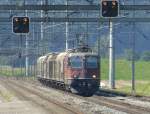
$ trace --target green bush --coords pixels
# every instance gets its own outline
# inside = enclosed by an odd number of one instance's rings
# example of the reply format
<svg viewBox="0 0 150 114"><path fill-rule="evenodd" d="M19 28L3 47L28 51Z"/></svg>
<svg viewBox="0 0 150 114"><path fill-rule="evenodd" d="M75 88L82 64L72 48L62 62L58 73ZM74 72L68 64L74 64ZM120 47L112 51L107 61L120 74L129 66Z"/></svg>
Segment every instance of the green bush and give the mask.
<svg viewBox="0 0 150 114"><path fill-rule="evenodd" d="M125 55L126 60L131 61L132 61L133 55L133 51L130 49L126 49L124 53ZM140 55L136 52L134 52L134 60L136 60L136 61L140 59Z"/></svg>
<svg viewBox="0 0 150 114"><path fill-rule="evenodd" d="M150 61L150 51L145 51L142 55L141 59L144 61Z"/></svg>

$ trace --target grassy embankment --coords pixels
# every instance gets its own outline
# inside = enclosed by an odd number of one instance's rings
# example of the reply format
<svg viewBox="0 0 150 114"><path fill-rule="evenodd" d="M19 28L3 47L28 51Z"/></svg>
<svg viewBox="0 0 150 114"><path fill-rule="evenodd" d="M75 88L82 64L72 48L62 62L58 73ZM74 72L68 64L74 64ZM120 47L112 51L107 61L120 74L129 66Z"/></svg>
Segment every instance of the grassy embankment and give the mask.
<svg viewBox="0 0 150 114"><path fill-rule="evenodd" d="M22 69L22 70L19 68L13 68L12 70L12 68L8 66L3 66L5 67L1 67L0 71L0 75L3 76L9 76L7 77L12 76L24 76L25 74L25 69Z"/></svg>
<svg viewBox="0 0 150 114"><path fill-rule="evenodd" d="M140 95L143 95L150 96L150 60L149 62L141 61L136 61L135 66L135 72L136 88L136 93ZM131 92L131 82L132 76L131 63L130 61L122 60L117 60L116 63L116 91L121 91L129 93ZM101 76L102 80L108 80L108 60L104 59L102 59L101 64Z"/></svg>

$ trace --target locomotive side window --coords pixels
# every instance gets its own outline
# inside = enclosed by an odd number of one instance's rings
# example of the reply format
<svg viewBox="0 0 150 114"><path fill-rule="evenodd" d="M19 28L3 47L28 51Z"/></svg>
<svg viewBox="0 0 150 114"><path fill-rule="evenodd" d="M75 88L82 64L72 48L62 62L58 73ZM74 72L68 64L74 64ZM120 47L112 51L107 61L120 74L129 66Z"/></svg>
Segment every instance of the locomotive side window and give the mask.
<svg viewBox="0 0 150 114"><path fill-rule="evenodd" d="M97 68L98 66L98 61L96 57L86 57L86 68Z"/></svg>
<svg viewBox="0 0 150 114"><path fill-rule="evenodd" d="M82 68L82 59L78 56L74 56L76 57L71 57L69 63L70 61L70 66L73 68Z"/></svg>

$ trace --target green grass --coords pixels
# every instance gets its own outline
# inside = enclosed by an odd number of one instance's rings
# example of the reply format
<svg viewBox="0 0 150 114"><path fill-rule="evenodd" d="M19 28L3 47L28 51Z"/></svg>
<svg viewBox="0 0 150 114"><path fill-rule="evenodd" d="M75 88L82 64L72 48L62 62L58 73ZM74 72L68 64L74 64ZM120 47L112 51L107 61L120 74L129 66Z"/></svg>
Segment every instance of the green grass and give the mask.
<svg viewBox="0 0 150 114"><path fill-rule="evenodd" d="M22 68L13 68L12 70L12 68L8 66L4 66L0 68L0 74L1 76L5 76L9 77L14 76L20 77L21 76L25 76L25 68L20 69ZM31 72L31 68L29 71L29 75L33 76L34 74L33 68Z"/></svg>
<svg viewBox="0 0 150 114"><path fill-rule="evenodd" d="M143 84L137 83L136 86L136 90L135 91L137 95L141 95L144 96L142 95L146 96L150 96L150 83L141 83ZM131 92L131 86L127 86L123 87L116 89L116 91L128 93L130 94Z"/></svg>
<svg viewBox="0 0 150 114"><path fill-rule="evenodd" d="M1 71L0 70L0 75L7 76L22 76L25 72L24 68L23 70L22 68L22 72L20 68L14 68L12 71L12 68L8 67L3 67Z"/></svg>
<svg viewBox="0 0 150 114"><path fill-rule="evenodd" d="M117 60L116 63L116 80L131 80L132 75L131 68L132 68L131 65L131 61L121 60ZM138 80L150 80L150 62L141 61L137 61L135 64L135 79ZM108 73L109 69L108 60L106 59L102 59L101 62L101 79L104 80L108 80Z"/></svg>
<svg viewBox="0 0 150 114"><path fill-rule="evenodd" d="M140 95L149 96L150 96L150 60L149 62L141 61L136 61L135 64L135 72L136 88L136 94ZM119 59L121 60L116 60L116 72L115 76L116 82L121 82L119 86L116 83L117 88L114 90L117 91L128 93L131 93L131 80L132 78L131 61L127 61L123 59ZM109 72L108 74L109 68L108 59L102 59L101 62L101 79L104 80L108 80L109 78ZM124 80L125 81L120 81L120 80Z"/></svg>
<svg viewBox="0 0 150 114"><path fill-rule="evenodd" d="M12 93L6 92L1 92L0 90L0 95L4 100L8 102L12 101L12 99L14 95Z"/></svg>

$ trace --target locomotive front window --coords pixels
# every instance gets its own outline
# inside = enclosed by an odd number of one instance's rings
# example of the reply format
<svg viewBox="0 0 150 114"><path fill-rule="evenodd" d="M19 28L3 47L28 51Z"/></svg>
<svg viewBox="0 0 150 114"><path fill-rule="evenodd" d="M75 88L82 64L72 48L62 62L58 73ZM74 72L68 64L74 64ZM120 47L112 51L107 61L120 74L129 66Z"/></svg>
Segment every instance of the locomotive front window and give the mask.
<svg viewBox="0 0 150 114"><path fill-rule="evenodd" d="M82 66L82 59L81 58L77 56L78 57L71 57L70 60L70 66L73 68L81 68Z"/></svg>
<svg viewBox="0 0 150 114"><path fill-rule="evenodd" d="M98 66L98 61L96 57L86 57L86 68L97 68Z"/></svg>

